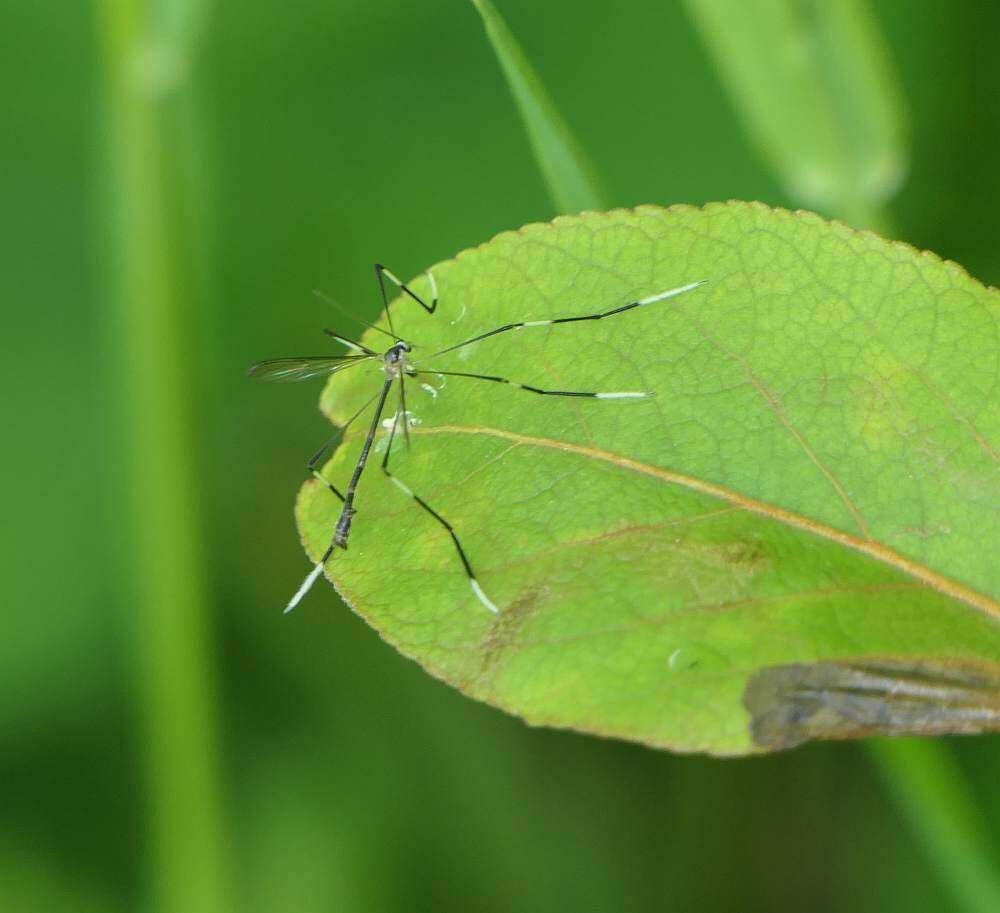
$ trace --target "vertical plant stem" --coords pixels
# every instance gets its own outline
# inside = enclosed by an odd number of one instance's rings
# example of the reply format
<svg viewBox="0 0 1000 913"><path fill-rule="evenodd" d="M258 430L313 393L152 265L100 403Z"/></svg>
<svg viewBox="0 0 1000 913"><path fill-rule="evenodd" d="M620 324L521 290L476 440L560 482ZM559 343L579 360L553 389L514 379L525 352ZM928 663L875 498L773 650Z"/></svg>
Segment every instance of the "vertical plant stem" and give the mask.
<svg viewBox="0 0 1000 913"><path fill-rule="evenodd" d="M988 838L981 809L977 804L965 777L946 745L940 741L883 739L869 742L870 755L910 826L935 866L941 879L947 882L962 907L972 913L994 913L1000 909L1000 881L997 876L998 853Z"/></svg>
<svg viewBox="0 0 1000 913"><path fill-rule="evenodd" d="M748 136L796 203L836 215L859 227L872 227L875 213L897 190L907 170L907 127L903 95L878 24L866 0L684 0Z"/></svg>
<svg viewBox="0 0 1000 913"><path fill-rule="evenodd" d="M176 215L193 205L172 150L170 102L183 92L189 51L168 28L172 5L141 0L100 0L97 9L105 76L103 133L108 161L106 172L114 292L110 314L116 348L123 462L127 467L127 517L135 655L146 758L154 907L167 913L225 913L231 902L225 862L208 603L197 503L198 490L193 432L193 399L187 358L194 349L189 336L185 282L179 256L183 234ZM176 21L188 23L197 5L187 1Z"/></svg>
<svg viewBox="0 0 1000 913"><path fill-rule="evenodd" d="M472 0L482 18L486 33L500 64L525 126L531 147L557 213L573 213L585 210L607 209L609 204L593 166L555 105L541 80L502 18L489 0Z"/></svg>

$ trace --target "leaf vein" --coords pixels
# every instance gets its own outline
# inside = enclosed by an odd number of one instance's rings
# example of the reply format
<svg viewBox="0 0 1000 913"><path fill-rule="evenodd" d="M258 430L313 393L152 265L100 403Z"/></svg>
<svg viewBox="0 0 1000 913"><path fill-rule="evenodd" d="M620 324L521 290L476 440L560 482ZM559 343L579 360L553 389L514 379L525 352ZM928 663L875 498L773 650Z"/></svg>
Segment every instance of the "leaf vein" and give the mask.
<svg viewBox="0 0 1000 913"><path fill-rule="evenodd" d="M799 529L866 555L918 580L939 592L979 610L995 621L1000 621L1000 601L919 563L876 540L858 537L782 507L758 500L718 484L657 466L653 466L611 451L484 426L442 426L413 429L416 434L476 434L489 435L531 446L549 448L598 460L723 500L740 508L794 528Z"/></svg>

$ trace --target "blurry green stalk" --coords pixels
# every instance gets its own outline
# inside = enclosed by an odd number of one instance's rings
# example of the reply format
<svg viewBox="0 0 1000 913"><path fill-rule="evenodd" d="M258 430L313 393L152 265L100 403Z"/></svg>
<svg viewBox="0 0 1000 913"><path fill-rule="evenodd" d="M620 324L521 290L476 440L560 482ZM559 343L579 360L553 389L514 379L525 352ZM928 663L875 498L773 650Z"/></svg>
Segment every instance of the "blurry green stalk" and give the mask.
<svg viewBox="0 0 1000 913"><path fill-rule="evenodd" d="M865 0L685 0L686 6L751 141L781 181L789 197L798 204L840 218L857 227L882 230L881 209L903 183L908 165L908 132L903 93L876 20Z"/></svg>
<svg viewBox="0 0 1000 913"><path fill-rule="evenodd" d="M874 17L863 0L685 0L747 130L794 200L860 226L892 235L892 220L885 204L903 181L907 165L906 126L902 95ZM925 850L937 863L942 877L968 910L984 913L1000 912L1000 884L978 806L960 768L945 743L927 740L881 741L870 742L872 757ZM591 166L510 32L488 0L474 0L529 131L532 148L557 212L570 211L569 201L587 200L590 207L605 198Z"/></svg>
<svg viewBox="0 0 1000 913"><path fill-rule="evenodd" d="M481 16L486 33L496 55L522 119L537 163L558 214L575 213L586 210L600 210L609 208L608 198L601 186L596 171L546 90L542 82L504 21L489 0L472 0Z"/></svg>
<svg viewBox="0 0 1000 913"><path fill-rule="evenodd" d="M227 873L218 757L213 661L198 499L190 361L196 347L190 327L190 273L181 267L186 228L179 214L199 208L184 178L178 112L191 88L188 74L195 37L205 10L201 3L100 0L97 9L105 76L103 135L107 138L106 190L110 224L113 295L109 299L109 317L119 360L114 390L118 394L123 463L127 466L127 507L125 524L132 549L122 558L131 565L129 585L136 638L134 663L139 676L139 698L147 763L154 907L166 913L226 913L232 902Z"/></svg>
<svg viewBox="0 0 1000 913"><path fill-rule="evenodd" d="M976 802L962 770L944 743L927 739L881 739L868 742L867 746L889 790L927 854L937 864L939 877L946 882L965 909L979 913L993 913L1000 910L1000 884L997 877L997 848L990 843L981 808Z"/></svg>

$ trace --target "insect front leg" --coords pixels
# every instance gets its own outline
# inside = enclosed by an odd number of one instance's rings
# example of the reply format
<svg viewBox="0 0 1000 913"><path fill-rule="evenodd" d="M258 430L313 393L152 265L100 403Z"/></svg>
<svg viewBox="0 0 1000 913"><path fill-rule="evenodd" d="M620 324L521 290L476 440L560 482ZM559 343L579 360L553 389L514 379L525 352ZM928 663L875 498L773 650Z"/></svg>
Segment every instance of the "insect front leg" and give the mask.
<svg viewBox="0 0 1000 913"><path fill-rule="evenodd" d="M428 278L431 290L431 304L429 305L382 264L376 263L374 267L382 295L384 307L388 313L388 300L385 287L385 278L387 278L397 286L403 292L419 304L431 315L435 312L438 302L438 294L436 282L431 271L426 274Z"/></svg>

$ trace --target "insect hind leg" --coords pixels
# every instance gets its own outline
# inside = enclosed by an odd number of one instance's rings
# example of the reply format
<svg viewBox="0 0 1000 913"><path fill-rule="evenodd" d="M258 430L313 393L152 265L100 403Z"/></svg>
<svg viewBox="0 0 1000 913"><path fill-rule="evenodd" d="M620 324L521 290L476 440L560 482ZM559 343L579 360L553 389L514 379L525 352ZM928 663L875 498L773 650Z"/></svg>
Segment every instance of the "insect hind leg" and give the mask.
<svg viewBox="0 0 1000 913"><path fill-rule="evenodd" d="M499 613L498 607L491 601L482 588L469 559L452 524L396 476L383 464L382 469L391 482L402 492L413 500L425 511L437 521L448 533L461 561L473 593L482 605L491 612L495 614Z"/></svg>
<svg viewBox="0 0 1000 913"><path fill-rule="evenodd" d="M392 444L399 418L398 412L390 434L389 444L382 461L381 468L388 479L403 493L413 500L448 532L463 566L473 593L484 607L495 614L499 614L499 609L488 597L479 583L471 563L452 524L422 498L414 492L387 467L392 451Z"/></svg>

